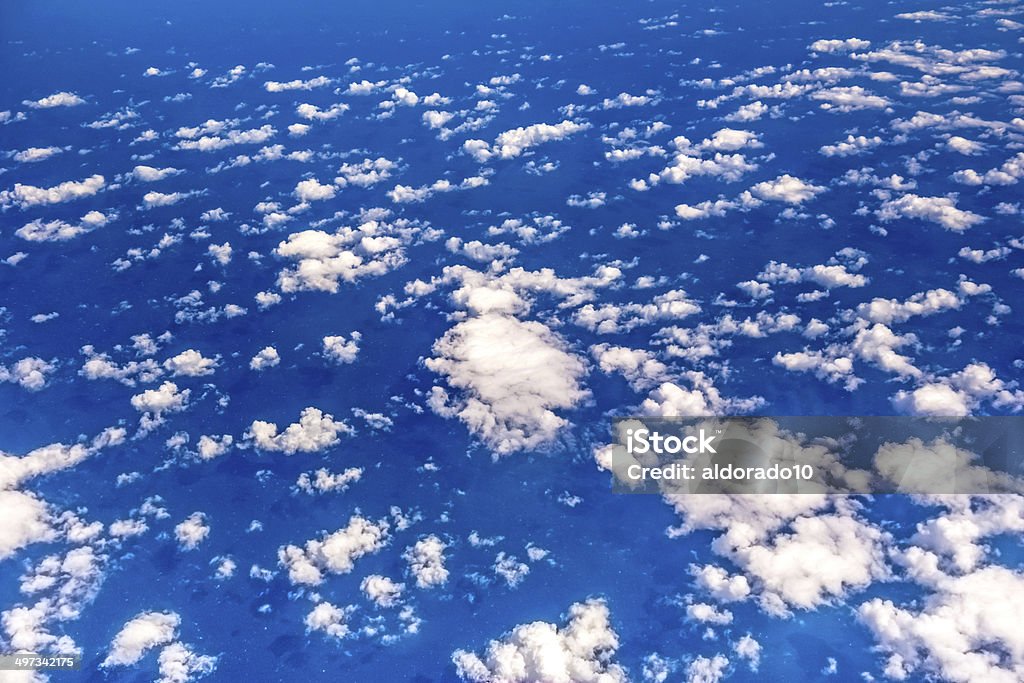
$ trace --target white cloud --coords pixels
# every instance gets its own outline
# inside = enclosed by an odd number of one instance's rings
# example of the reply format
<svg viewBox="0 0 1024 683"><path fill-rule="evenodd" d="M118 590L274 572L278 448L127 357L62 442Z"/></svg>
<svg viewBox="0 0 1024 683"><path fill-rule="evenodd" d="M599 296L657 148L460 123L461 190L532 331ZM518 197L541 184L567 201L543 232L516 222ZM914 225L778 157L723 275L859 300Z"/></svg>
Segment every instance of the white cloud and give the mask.
<svg viewBox="0 0 1024 683"><path fill-rule="evenodd" d="M206 676L215 670L217 658L209 655L199 655L190 650L189 647L179 642L174 642L163 648L158 657L158 668L160 676L155 683L187 683L199 677Z"/></svg>
<svg viewBox="0 0 1024 683"><path fill-rule="evenodd" d="M309 494L347 490L351 484L360 480L363 474L364 469L352 467L338 473L331 473L326 468L321 468L312 473L303 472L296 481L297 488Z"/></svg>
<svg viewBox="0 0 1024 683"><path fill-rule="evenodd" d="M264 144L278 132L268 123L259 128L246 130L228 130L222 135L213 135L201 134L203 129L182 129L187 134L183 135L180 130L178 136L184 138L175 145L175 149L184 150L192 150L204 152L210 152L241 144ZM218 133L224 130L218 126L213 128Z"/></svg>
<svg viewBox="0 0 1024 683"><path fill-rule="evenodd" d="M813 99L822 101L821 108L828 111L837 111L843 113L867 109L884 109L893 104L890 100L866 90L860 86L850 86L846 87L835 87L817 91L810 96Z"/></svg>
<svg viewBox="0 0 1024 683"><path fill-rule="evenodd" d="M37 357L26 357L7 366L0 365L0 382L7 382L14 383L30 391L39 391L47 386L47 376L56 371L57 367L54 362L49 362Z"/></svg>
<svg viewBox="0 0 1024 683"><path fill-rule="evenodd" d="M379 607L391 607L397 605L405 588L405 583L398 583L382 575L373 574L364 578L359 587L365 596Z"/></svg>
<svg viewBox="0 0 1024 683"><path fill-rule="evenodd" d="M70 107L85 104L85 100L74 93L65 91L61 91L34 101L27 100L23 101L23 104L35 109L43 109L59 107Z"/></svg>
<svg viewBox="0 0 1024 683"><path fill-rule="evenodd" d="M320 201L331 199L335 196L336 188L333 184L321 184L315 177L298 182L293 193L296 198L303 202Z"/></svg>
<svg viewBox="0 0 1024 683"><path fill-rule="evenodd" d="M206 515L201 512L195 512L173 528L175 536L182 550L194 550L209 534L210 528L206 520Z"/></svg>
<svg viewBox="0 0 1024 683"><path fill-rule="evenodd" d="M449 572L444 565L445 559L444 552L447 546L437 535L429 535L407 548L403 556L409 564L409 570L416 579L416 583L419 588L430 588L447 583Z"/></svg>
<svg viewBox="0 0 1024 683"><path fill-rule="evenodd" d="M185 389L180 391L175 383L168 381L162 384L158 389L147 390L131 397L131 405L140 412L146 412L159 416L165 412L179 412L187 406L191 390Z"/></svg>
<svg viewBox="0 0 1024 683"><path fill-rule="evenodd" d="M461 679L477 683L527 683L540 681L584 683L624 683L628 678L625 670L612 660L620 642L609 621L609 611L604 601L590 600L570 606L567 624L560 628L553 624L539 621L517 626L501 640L491 640L482 656L463 650L457 650L451 655Z"/></svg>
<svg viewBox="0 0 1024 683"><path fill-rule="evenodd" d="M325 121L332 120L340 116L349 109L349 105L342 103L336 104L324 109L308 103L304 103L297 106L296 111L297 115L301 118L312 121Z"/></svg>
<svg viewBox="0 0 1024 683"><path fill-rule="evenodd" d="M875 215L884 222L890 222L902 217L915 218L935 223L951 231L961 232L986 220L984 217L969 211L957 208L955 199L948 197L926 197L913 194L906 194L897 198L884 202Z"/></svg>
<svg viewBox="0 0 1024 683"><path fill-rule="evenodd" d="M331 79L323 76L319 76L306 80L294 80L286 82L268 81L264 83L265 90L269 92L280 92L300 90L310 90L328 85L333 81Z"/></svg>
<svg viewBox="0 0 1024 683"><path fill-rule="evenodd" d="M280 357L276 349L271 346L266 346L251 359L249 367L254 370L259 371L276 366L280 364Z"/></svg>
<svg viewBox="0 0 1024 683"><path fill-rule="evenodd" d="M244 437L252 440L257 449L267 451L282 452L289 455L299 452L319 452L337 444L340 440L339 435L351 433L351 428L343 421L336 421L331 414L326 414L314 407L307 407L302 412L298 422L289 425L279 434L277 424L258 420L251 423Z"/></svg>
<svg viewBox="0 0 1024 683"><path fill-rule="evenodd" d="M555 440L567 421L556 414L553 410L575 407L589 394L579 381L585 371L585 364L569 351L565 341L539 322L522 322L507 315L485 314L459 323L433 344L435 357L425 360L427 367L445 378L449 386L461 392L461 397L452 400L442 387L433 387L429 405L439 414L460 419L499 456L520 450L538 448Z"/></svg>
<svg viewBox="0 0 1024 683"><path fill-rule="evenodd" d="M829 157L834 156L843 157L863 154L874 148L883 144L882 138L878 136L869 138L863 135L855 136L849 134L845 140L831 145L822 146L818 151L822 154Z"/></svg>
<svg viewBox="0 0 1024 683"><path fill-rule="evenodd" d="M46 147L30 147L18 152L14 153L12 157L15 161L22 163L32 163L42 161L62 152L62 148L51 146Z"/></svg>
<svg viewBox="0 0 1024 683"><path fill-rule="evenodd" d="M199 352L193 349L188 349L175 356L164 361L164 368L174 376L184 376L195 377L213 375L219 361L215 358L206 358Z"/></svg>
<svg viewBox="0 0 1024 683"><path fill-rule="evenodd" d="M353 363L357 358L359 351L359 343L362 335L358 332L352 332L347 340L344 336L325 336L322 341L324 356L335 363L344 364Z"/></svg>
<svg viewBox="0 0 1024 683"><path fill-rule="evenodd" d="M846 39L826 39L818 40L811 44L810 50L822 53L849 52L864 49L870 46L870 41L856 38L848 38Z"/></svg>
<svg viewBox="0 0 1024 683"><path fill-rule="evenodd" d="M0 528L0 560L4 560L14 555L16 551L32 543L51 540L57 535L51 525L51 517L45 502L30 493L14 490L0 490L0 508L3 512L4 523Z"/></svg>
<svg viewBox="0 0 1024 683"><path fill-rule="evenodd" d="M328 602L319 602L304 619L307 631L321 631L335 639L343 639L351 633L346 620L350 610L340 608Z"/></svg>
<svg viewBox="0 0 1024 683"><path fill-rule="evenodd" d="M506 159L518 157L526 150L547 142L560 140L589 128L590 124L565 120L557 124L548 124L542 123L508 130L500 134L491 145L482 140L467 140L463 145L463 149L481 163L494 158Z"/></svg>
<svg viewBox="0 0 1024 683"><path fill-rule="evenodd" d="M197 452L200 458L204 460L210 460L225 454L229 450L232 445L234 440L233 436L229 434L219 436L201 435L197 444Z"/></svg>
<svg viewBox="0 0 1024 683"><path fill-rule="evenodd" d="M687 683L717 683L723 679L727 673L729 664L729 660L721 654L717 654L710 658L699 655L687 665Z"/></svg>
<svg viewBox="0 0 1024 683"><path fill-rule="evenodd" d="M145 165L136 165L131 173L136 180L144 182L154 182L183 173L184 171L173 167L157 168Z"/></svg>
<svg viewBox="0 0 1024 683"><path fill-rule="evenodd" d="M791 204L800 204L825 191L826 188L808 183L794 176L784 174L771 181L762 182L753 186L750 191L761 199L771 201L779 201Z"/></svg>
<svg viewBox="0 0 1024 683"><path fill-rule="evenodd" d="M385 519L375 522L355 514L350 519L347 526L334 532L306 542L304 547L290 545L279 548L278 556L281 566L287 568L291 583L314 586L322 583L324 573L345 574L352 572L354 561L365 555L375 553L389 542L389 525Z"/></svg>
<svg viewBox="0 0 1024 683"><path fill-rule="evenodd" d="M62 203L95 195L106 186L104 176L96 174L81 181L68 181L49 188L44 188L16 183L13 189L0 192L0 206L17 206L23 209L36 206L42 206Z"/></svg>
<svg viewBox="0 0 1024 683"><path fill-rule="evenodd" d="M37 219L18 229L15 234L24 240L36 242L61 242L70 240L105 225L114 218L114 214L104 214L98 211L90 211L82 217L77 225L67 223L60 220L55 220L47 222Z"/></svg>
<svg viewBox="0 0 1024 683"><path fill-rule="evenodd" d="M172 612L145 612L139 614L124 625L111 642L108 654L101 664L102 667L119 666L129 666L137 663L151 648L169 643L175 639L181 621L179 616Z"/></svg>

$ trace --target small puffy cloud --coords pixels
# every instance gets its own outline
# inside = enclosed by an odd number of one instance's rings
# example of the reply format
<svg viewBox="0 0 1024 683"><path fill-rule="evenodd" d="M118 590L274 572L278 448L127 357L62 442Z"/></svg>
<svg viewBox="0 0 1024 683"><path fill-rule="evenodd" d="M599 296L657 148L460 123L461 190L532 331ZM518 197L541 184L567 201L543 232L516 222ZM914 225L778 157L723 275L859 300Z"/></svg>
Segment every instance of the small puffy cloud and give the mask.
<svg viewBox="0 0 1024 683"><path fill-rule="evenodd" d="M230 243L226 241L223 245L212 244L208 245L207 252L211 259L216 263L222 266L226 266L231 262L233 251Z"/></svg>
<svg viewBox="0 0 1024 683"><path fill-rule="evenodd" d="M96 174L81 181L68 181L49 188L45 188L17 183L12 190L0 191L0 206L17 206L23 209L38 206L42 206L62 203L95 195L107 185L104 176Z"/></svg>
<svg viewBox="0 0 1024 683"><path fill-rule="evenodd" d="M984 217L967 210L957 208L955 199L948 197L926 197L913 194L906 194L897 198L885 201L875 215L884 222L890 222L902 218L914 218L935 223L950 231L962 232L986 220Z"/></svg>
<svg viewBox="0 0 1024 683"><path fill-rule="evenodd" d="M225 454L229 450L233 443L234 439L230 434L218 436L202 435L199 439L197 445L197 453L200 458L204 460L210 460Z"/></svg>
<svg viewBox="0 0 1024 683"><path fill-rule="evenodd" d="M334 184L321 184L315 177L298 182L293 193L296 198L303 202L320 201L331 199L335 196L336 188Z"/></svg>
<svg viewBox="0 0 1024 683"><path fill-rule="evenodd" d="M847 87L836 87L819 90L811 95L812 99L822 101L821 108L828 111L834 111L844 113L867 109L885 109L893 103L887 98L874 94L860 86L849 86Z"/></svg>
<svg viewBox="0 0 1024 683"><path fill-rule="evenodd" d="M848 52L865 49L871 46L870 41L856 38L849 38L847 39L826 39L818 40L811 44L810 50L816 52L825 53Z"/></svg>
<svg viewBox="0 0 1024 683"><path fill-rule="evenodd" d="M319 631L335 639L343 639L350 634L347 618L349 610L340 608L326 601L317 604L305 618L304 622L308 632Z"/></svg>
<svg viewBox="0 0 1024 683"><path fill-rule="evenodd" d="M339 435L352 433L352 429L343 421L336 421L331 414L326 414L314 407L307 407L302 412L298 422L288 425L283 432L279 433L277 424L257 420L252 422L245 436L252 440L257 449L265 451L280 452L290 455L299 452L319 452L337 444L340 440Z"/></svg>
<svg viewBox="0 0 1024 683"><path fill-rule="evenodd" d="M976 141L969 140L960 136L953 135L948 138L945 143L946 147L951 150L964 155L973 155L978 154L985 149L985 145Z"/></svg>
<svg viewBox="0 0 1024 683"><path fill-rule="evenodd" d="M47 377L57 369L55 362L49 362L37 357L26 357L7 366L0 365L0 382L7 382L14 383L30 391L39 391L47 386Z"/></svg>
<svg viewBox="0 0 1024 683"><path fill-rule="evenodd" d="M769 201L779 201L791 204L800 204L813 198L818 194L824 192L826 188L808 183L798 178L788 174L784 174L771 181L762 182L753 186L750 191L759 198Z"/></svg>
<svg viewBox="0 0 1024 683"><path fill-rule="evenodd" d="M437 535L430 535L418 541L414 545L407 548L403 556L409 564L409 570L416 579L416 583L419 588L429 588L444 584L448 581L449 572L444 565L445 559L444 552L447 546Z"/></svg>
<svg viewBox="0 0 1024 683"><path fill-rule="evenodd" d="M845 157L867 153L870 150L883 144L882 138L878 136L874 136L870 138L862 135L854 136L851 134L843 141L830 145L822 146L818 151L825 156L830 156Z"/></svg>
<svg viewBox="0 0 1024 683"><path fill-rule="evenodd" d="M389 523L385 520L373 521L358 515L353 515L346 527L313 540L307 541L303 547L290 545L279 548L278 555L280 565L288 570L290 581L294 584L313 586L322 584L324 573L345 574L352 572L355 560L365 555L375 553L389 542Z"/></svg>
<svg viewBox="0 0 1024 683"><path fill-rule="evenodd" d="M60 220L45 222L38 218L18 229L15 234L22 239L34 242L64 242L75 238L107 224L115 216L97 211L90 211L81 218L78 224L70 224Z"/></svg>
<svg viewBox="0 0 1024 683"><path fill-rule="evenodd" d="M568 622L562 627L540 621L519 625L500 640L491 640L482 656L463 650L456 650L452 656L458 675L464 680L476 683L527 683L539 681L569 681L599 683L624 683L628 678L626 671L612 660L620 642L616 632L612 629L606 604L599 599L571 605L568 615Z"/></svg>
<svg viewBox="0 0 1024 683"><path fill-rule="evenodd" d="M137 180L143 182L154 182L183 173L184 171L173 167L157 168L145 165L136 165L132 172L132 176Z"/></svg>
<svg viewBox="0 0 1024 683"><path fill-rule="evenodd" d="M186 551L195 549L209 535L210 529L206 519L206 515L201 512L194 512L174 528L175 537L178 542L181 549Z"/></svg>
<svg viewBox="0 0 1024 683"><path fill-rule="evenodd" d="M22 103L30 108L39 109L45 109L59 107L70 107L85 104L85 100L74 93L65 91L61 91L37 100L26 100Z"/></svg>
<svg viewBox="0 0 1024 683"><path fill-rule="evenodd" d="M260 371L280 364L280 357L277 350L271 346L267 346L262 349L251 359L249 367L253 370Z"/></svg>
<svg viewBox="0 0 1024 683"><path fill-rule="evenodd" d="M217 358L206 358L200 352L193 349L189 349L163 362L164 368L173 376L185 376L194 377L205 376L213 374L218 363Z"/></svg>
<svg viewBox="0 0 1024 683"><path fill-rule="evenodd" d="M12 158L19 163L32 163L42 161L62 152L62 148L51 146L46 147L30 147L12 154Z"/></svg>
<svg viewBox="0 0 1024 683"><path fill-rule="evenodd" d="M304 103L297 106L296 110L296 114L301 118L312 121L326 121L334 119L340 116L349 109L349 105L342 103L336 104L324 109L308 103Z"/></svg>
<svg viewBox="0 0 1024 683"><path fill-rule="evenodd" d="M46 503L32 494L16 490L0 490L0 510L3 510L4 524L0 526L0 560L4 560L14 555L16 551L32 543L52 540L57 535L51 524L51 518Z"/></svg>
<svg viewBox="0 0 1024 683"><path fill-rule="evenodd" d="M357 358L360 349L359 344L362 335L359 332L355 331L350 334L349 338L342 336L325 336L322 340L323 353L326 358L338 364L346 364L353 363Z"/></svg>
<svg viewBox="0 0 1024 683"><path fill-rule="evenodd" d="M365 596L379 607L392 607L398 603L405 588L405 584L395 582L389 578L381 575L373 574L364 578L359 587Z"/></svg>
<svg viewBox="0 0 1024 683"><path fill-rule="evenodd" d="M175 639L181 621L179 616L172 612L143 612L127 622L116 635L111 643L108 654L101 664L102 667L119 666L128 666L136 663L152 648L169 643Z"/></svg>
<svg viewBox="0 0 1024 683"><path fill-rule="evenodd" d="M363 474L364 469L352 467L338 473L331 473L325 468L321 468L312 473L304 472L297 478L296 487L307 494L323 493L347 490L351 484L360 480Z"/></svg>
<svg viewBox="0 0 1024 683"><path fill-rule="evenodd" d="M198 678L212 673L216 669L217 658L213 656L196 654L187 646L179 642L174 642L164 647L158 657L158 669L160 676L155 683L188 683Z"/></svg>
<svg viewBox="0 0 1024 683"><path fill-rule="evenodd" d="M286 82L268 81L264 83L264 87L267 92L281 92L301 90L307 91L316 88L327 86L332 82L331 79L323 76L319 76L305 80L294 80Z"/></svg>
<svg viewBox="0 0 1024 683"><path fill-rule="evenodd" d="M590 124L565 120L557 124L535 124L506 131L500 134L491 145L482 140L467 140L463 145L464 150L479 162L483 163L493 158L506 159L518 157L528 149L550 141L560 140L589 128Z"/></svg>
<svg viewBox="0 0 1024 683"><path fill-rule="evenodd" d="M175 382L166 381L159 388L144 391L131 397L131 405L140 412L145 412L157 415L167 412L179 412L187 406L191 390L187 389L179 390Z"/></svg>

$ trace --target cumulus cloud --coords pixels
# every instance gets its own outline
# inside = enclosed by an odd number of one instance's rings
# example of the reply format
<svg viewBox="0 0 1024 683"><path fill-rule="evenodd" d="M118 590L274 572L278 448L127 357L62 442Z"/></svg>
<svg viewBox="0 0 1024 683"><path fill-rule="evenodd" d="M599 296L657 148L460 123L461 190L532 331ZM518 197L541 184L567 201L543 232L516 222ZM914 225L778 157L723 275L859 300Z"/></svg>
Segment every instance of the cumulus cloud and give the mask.
<svg viewBox="0 0 1024 683"><path fill-rule="evenodd" d="M206 519L206 515L201 512L195 512L173 528L175 536L182 550L194 550L209 535L210 529Z"/></svg>
<svg viewBox="0 0 1024 683"><path fill-rule="evenodd" d="M547 142L560 140L589 128L590 124L564 120L557 124L542 123L508 130L498 135L492 145L482 140L467 140L463 145L463 149L481 164L494 158L503 159L516 158L531 148Z"/></svg>
<svg viewBox="0 0 1024 683"><path fill-rule="evenodd" d="M46 387L48 376L57 370L56 362L49 362L37 357L26 357L7 366L0 365L0 382L7 382L14 383L30 391L38 391Z"/></svg>
<svg viewBox="0 0 1024 683"><path fill-rule="evenodd" d="M131 397L131 405L140 412L146 412L159 416L166 412L178 412L186 408L191 393L190 389L179 390L175 382L166 381L157 389L146 390Z"/></svg>
<svg viewBox="0 0 1024 683"><path fill-rule="evenodd" d="M360 349L359 344L362 335L359 332L355 331L350 334L349 338L340 335L323 337L322 342L323 353L326 358L338 364L350 364L356 361Z"/></svg>
<svg viewBox="0 0 1024 683"><path fill-rule="evenodd" d="M303 410L297 423L292 423L279 433L277 424L258 420L252 422L245 435L246 439L251 439L257 449L274 452L282 452L289 455L299 452L318 452L336 445L340 440L340 435L352 433L352 429L343 421L336 421L331 414L326 414L314 407L308 407Z"/></svg>
<svg viewBox="0 0 1024 683"><path fill-rule="evenodd" d="M250 361L249 367L253 370L260 371L280 364L280 357L278 352L273 346L267 346L258 352Z"/></svg>
<svg viewBox="0 0 1024 683"><path fill-rule="evenodd" d="M42 206L62 203L95 195L107 185L104 176L96 174L81 181L68 181L49 188L44 188L35 186L16 183L12 190L0 191L0 207L16 206L23 209L38 206Z"/></svg>
<svg viewBox="0 0 1024 683"><path fill-rule="evenodd" d="M164 368L173 376L180 376L199 377L214 374L218 362L218 358L206 358L200 352L193 349L189 349L163 362Z"/></svg>
<svg viewBox="0 0 1024 683"><path fill-rule="evenodd" d="M409 564L409 570L416 579L416 583L419 588L430 588L447 583L449 572L444 565L445 559L444 552L447 546L437 535L430 535L418 541L414 545L407 548L403 556Z"/></svg>
<svg viewBox="0 0 1024 683"><path fill-rule="evenodd" d="M286 82L268 81L264 83L264 87L267 92L281 92L301 90L307 91L316 88L323 87L330 84L332 80L324 76L319 76L305 80L298 79Z"/></svg>
<svg viewBox="0 0 1024 683"><path fill-rule="evenodd" d="M506 315L486 314L460 322L433 345L435 356L424 361L428 368L444 377L450 387L462 393L453 399L442 387L433 387L430 399L431 408L443 416L459 418L499 456L520 450L538 448L555 440L567 421L553 411L575 407L589 394L579 381L585 372L585 364L569 351L565 342L543 324L536 322L523 322Z"/></svg>
<svg viewBox="0 0 1024 683"><path fill-rule="evenodd" d="M890 222L902 218L914 218L935 223L950 231L961 232L984 221L984 217L967 210L957 208L955 199L948 197L927 197L914 194L906 194L897 198L885 201L876 213L877 217L884 222Z"/></svg>
<svg viewBox="0 0 1024 683"><path fill-rule="evenodd" d="M278 549L279 564L288 570L290 581L294 584L314 586L322 583L324 574L346 574L352 571L355 561L365 555L375 553L389 542L389 525L386 520L372 521L355 514L350 519L347 526L332 533L326 534L320 538L307 541L303 547L288 545Z"/></svg>
<svg viewBox="0 0 1024 683"><path fill-rule="evenodd" d="M108 654L101 664L102 667L119 666L129 666L136 663L152 648L169 643L176 638L178 628L181 622L180 618L175 612L144 612L129 620L116 635L111 643Z"/></svg>
<svg viewBox="0 0 1024 683"><path fill-rule="evenodd" d="M800 204L813 198L818 194L824 192L826 188L808 183L798 178L788 174L784 174L771 181L767 181L754 185L750 191L759 198L769 201L779 201L791 204Z"/></svg>
<svg viewBox="0 0 1024 683"><path fill-rule="evenodd" d="M183 173L184 171L173 167L157 168L145 165L138 165L133 168L132 175L135 179L142 182L154 182Z"/></svg>
<svg viewBox="0 0 1024 683"><path fill-rule="evenodd" d="M562 627L539 621L518 626L500 640L491 640L482 656L461 649L454 652L452 658L461 679L478 683L490 683L496 681L507 683L525 683L535 681L571 681L581 683L624 683L628 678L625 670L613 661L619 642L617 633L611 628L609 610L602 600L589 600L570 606L567 623Z"/></svg>
<svg viewBox="0 0 1024 683"><path fill-rule="evenodd" d="M61 91L37 100L25 100L22 104L35 109L46 109L58 107L70 107L85 104L85 100L74 93L65 91Z"/></svg>
<svg viewBox="0 0 1024 683"><path fill-rule="evenodd" d="M364 578L359 587L365 596L379 607L392 607L399 603L402 594L405 589L405 584L396 582L382 575L373 574Z"/></svg>

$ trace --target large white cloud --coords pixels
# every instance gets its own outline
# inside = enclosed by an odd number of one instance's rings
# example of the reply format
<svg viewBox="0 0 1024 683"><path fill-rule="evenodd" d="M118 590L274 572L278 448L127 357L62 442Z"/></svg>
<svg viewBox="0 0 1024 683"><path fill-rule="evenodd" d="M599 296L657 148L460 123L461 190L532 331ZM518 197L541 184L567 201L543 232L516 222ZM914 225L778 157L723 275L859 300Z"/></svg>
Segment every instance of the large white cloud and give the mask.
<svg viewBox="0 0 1024 683"><path fill-rule="evenodd" d="M935 223L950 231L961 232L984 221L984 217L970 211L957 208L955 199L948 197L927 197L914 194L907 194L884 202L876 214L882 222L890 222L902 217L919 219Z"/></svg>
<svg viewBox="0 0 1024 683"><path fill-rule="evenodd" d="M620 642L610 623L609 609L602 600L590 600L570 606L565 626L538 621L517 626L500 640L491 640L482 656L460 649L452 654L460 678L477 683L622 683L628 680L626 671L612 660Z"/></svg>
<svg viewBox="0 0 1024 683"><path fill-rule="evenodd" d="M433 348L435 356L424 361L428 368L444 377L450 388L460 391L460 396L452 397L441 387L433 387L430 404L438 414L458 418L499 456L520 450L539 448L555 440L568 422L553 411L575 407L589 394L580 381L586 370L584 362L569 351L566 343L542 323L530 321L524 322L507 315L485 314L459 323L436 341Z"/></svg>
<svg viewBox="0 0 1024 683"><path fill-rule="evenodd" d="M139 661L147 651L157 646L169 643L176 638L181 619L175 612L144 612L129 620L116 635L111 643L108 654L101 664L103 667L132 665Z"/></svg>
<svg viewBox="0 0 1024 683"><path fill-rule="evenodd" d="M295 584L315 586L323 582L324 574L346 574L352 571L355 560L365 555L375 553L389 542L389 523L385 520L373 521L355 514L350 519L347 526L334 532L306 542L303 547L292 545L282 546L278 551L279 563L288 570L290 581Z"/></svg>
<svg viewBox="0 0 1024 683"><path fill-rule="evenodd" d="M62 203L95 195L107 185L104 176L95 174L81 181L67 181L52 187L46 188L16 183L12 190L7 190L0 192L0 206L17 206L23 209L38 206L42 206Z"/></svg>
<svg viewBox="0 0 1024 683"><path fill-rule="evenodd" d="M447 546L437 535L430 535L418 541L405 550L404 557L408 561L410 571L416 579L416 583L419 588L429 588L446 583L450 572L444 566L445 559L444 552Z"/></svg>
<svg viewBox="0 0 1024 683"><path fill-rule="evenodd" d="M467 140L463 145L463 149L479 162L484 163L493 158L505 159L519 157L525 150L550 141L560 140L589 128L590 124L564 120L557 124L542 123L508 130L498 135L493 144L489 144L482 140Z"/></svg>
<svg viewBox="0 0 1024 683"><path fill-rule="evenodd" d="M252 441L259 450L282 452L289 455L299 452L318 452L336 445L340 440L340 435L351 433L352 429L343 421L335 420L332 415L323 413L319 408L307 407L302 411L298 422L290 424L280 433L277 424L258 420L252 422L245 436Z"/></svg>

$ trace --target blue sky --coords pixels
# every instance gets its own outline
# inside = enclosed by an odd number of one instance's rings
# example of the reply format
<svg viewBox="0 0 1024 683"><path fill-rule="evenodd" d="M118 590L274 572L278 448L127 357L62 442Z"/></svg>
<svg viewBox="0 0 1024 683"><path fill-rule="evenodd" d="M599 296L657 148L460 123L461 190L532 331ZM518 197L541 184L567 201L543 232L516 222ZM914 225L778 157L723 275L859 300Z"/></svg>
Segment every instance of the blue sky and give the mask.
<svg viewBox="0 0 1024 683"><path fill-rule="evenodd" d="M413 680L417 681L1022 680L1021 496L615 496L607 470L612 415L1015 415L1023 406L1018 302L1024 267L1019 181L1024 177L1024 83L1020 79L1024 10L1016 3L663 3L644 3L315 3L311 6L38 2L5 8L0 36L0 414L0 646L12 650L80 654L83 668L49 680ZM895 457L971 458L947 441L895 443ZM770 446L799 460L821 456L804 435L778 432Z"/></svg>

